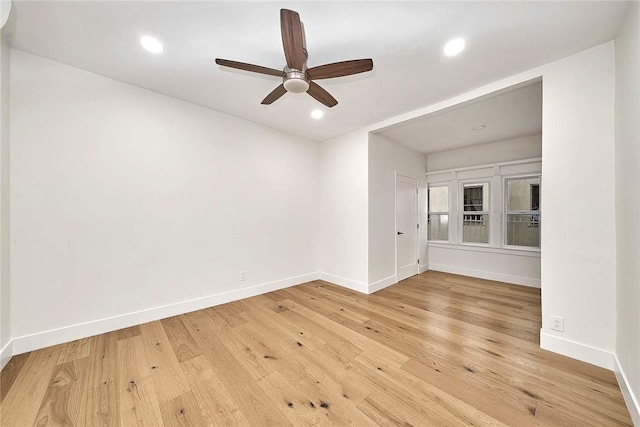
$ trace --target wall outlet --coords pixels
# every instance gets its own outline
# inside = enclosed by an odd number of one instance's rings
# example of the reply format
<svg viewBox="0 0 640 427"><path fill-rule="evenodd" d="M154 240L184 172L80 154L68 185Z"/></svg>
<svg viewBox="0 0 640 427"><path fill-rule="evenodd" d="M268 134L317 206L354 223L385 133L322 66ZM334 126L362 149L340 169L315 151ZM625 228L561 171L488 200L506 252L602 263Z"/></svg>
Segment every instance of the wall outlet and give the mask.
<svg viewBox="0 0 640 427"><path fill-rule="evenodd" d="M246 273L245 271L241 271L240 274L240 281L245 281L246 279Z"/></svg>
<svg viewBox="0 0 640 427"><path fill-rule="evenodd" d="M564 332L564 318L559 316L551 316L551 324L550 326L551 330L555 330L560 332Z"/></svg>

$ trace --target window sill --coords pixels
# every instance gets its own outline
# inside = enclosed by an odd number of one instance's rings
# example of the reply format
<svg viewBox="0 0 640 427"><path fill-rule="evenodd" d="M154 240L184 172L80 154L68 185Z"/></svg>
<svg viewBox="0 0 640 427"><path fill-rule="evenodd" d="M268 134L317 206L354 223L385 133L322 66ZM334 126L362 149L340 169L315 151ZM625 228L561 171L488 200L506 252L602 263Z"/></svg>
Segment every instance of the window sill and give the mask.
<svg viewBox="0 0 640 427"><path fill-rule="evenodd" d="M441 242L432 241L428 243L428 247L438 248L454 250L460 250L480 252L529 257L540 258L541 253L539 248L509 247L496 247L467 244L459 244L447 242Z"/></svg>

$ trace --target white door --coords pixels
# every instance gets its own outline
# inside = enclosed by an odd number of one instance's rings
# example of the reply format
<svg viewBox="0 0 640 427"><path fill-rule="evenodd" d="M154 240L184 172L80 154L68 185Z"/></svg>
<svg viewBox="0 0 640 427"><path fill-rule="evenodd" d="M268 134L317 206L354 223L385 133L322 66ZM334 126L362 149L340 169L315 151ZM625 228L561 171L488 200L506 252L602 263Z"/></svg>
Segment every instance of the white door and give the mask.
<svg viewBox="0 0 640 427"><path fill-rule="evenodd" d="M411 178L400 175L396 175L396 257L397 279L399 281L415 275L419 273L418 254L418 249L417 245L418 241L417 196L417 179Z"/></svg>

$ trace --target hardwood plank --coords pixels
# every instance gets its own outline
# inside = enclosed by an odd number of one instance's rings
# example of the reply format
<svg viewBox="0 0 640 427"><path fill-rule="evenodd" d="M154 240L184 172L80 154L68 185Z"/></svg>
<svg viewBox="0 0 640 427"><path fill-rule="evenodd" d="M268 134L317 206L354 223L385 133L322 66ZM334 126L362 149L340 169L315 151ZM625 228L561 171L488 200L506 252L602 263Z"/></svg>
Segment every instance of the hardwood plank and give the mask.
<svg viewBox="0 0 640 427"><path fill-rule="evenodd" d="M186 325L188 330L202 350L204 355L210 362L231 396L251 425L290 425L289 421L280 410L274 407L269 398L242 366L229 351L215 333L216 327L210 317L206 315L204 311L189 313L184 316L190 320Z"/></svg>
<svg viewBox="0 0 640 427"><path fill-rule="evenodd" d="M17 378L29 357L29 353L24 353L12 357L0 374L0 404L3 402L6 396L15 382L16 378Z"/></svg>
<svg viewBox="0 0 640 427"><path fill-rule="evenodd" d="M63 364L75 360L87 357L89 356L91 349L90 347L92 339L90 338L86 338L82 339L76 340L63 344L63 349L61 352L58 364Z"/></svg>
<svg viewBox="0 0 640 427"><path fill-rule="evenodd" d="M211 425L220 426L249 425L249 422L231 396L229 392L209 361L204 355L187 360L181 364L191 388L196 402L200 408L206 420L211 420Z"/></svg>
<svg viewBox="0 0 640 427"><path fill-rule="evenodd" d="M161 402L161 412L165 426L177 427L196 426L203 426L212 424L211 420L206 420L201 410L198 406L192 393L189 392L165 402Z"/></svg>
<svg viewBox="0 0 640 427"><path fill-rule="evenodd" d="M241 301L236 301L231 303L221 305L213 307L210 309L222 317L229 326L233 327L241 325L247 322L240 314L248 310L248 306L247 308Z"/></svg>
<svg viewBox="0 0 640 427"><path fill-rule="evenodd" d="M134 336L117 342L118 361L118 375L117 379L120 413L120 424L127 426L164 426L159 406L160 404L151 376L142 336Z"/></svg>
<svg viewBox="0 0 640 427"><path fill-rule="evenodd" d="M87 396L84 408L84 421L79 425L109 427L120 426L119 400L117 392L119 388L118 383L118 363L117 352L118 332L112 332L94 337L91 353L87 361L88 365L87 370L89 374Z"/></svg>
<svg viewBox="0 0 640 427"><path fill-rule="evenodd" d="M415 407L435 407L441 411L439 419L454 419L466 425L472 425L477 423L483 425L501 425L503 424L482 412L473 406L465 403L449 394L444 392L439 388L422 381L403 370L389 365L380 370L374 355L363 353L356 358L356 364L364 369L368 369L369 377L375 377L374 381L381 385L380 390L394 390L393 395L401 401Z"/></svg>
<svg viewBox="0 0 640 427"><path fill-rule="evenodd" d="M176 316L165 319L161 319L161 323L170 342L178 361L182 362L201 355L202 353L198 346L188 332L182 321L180 316Z"/></svg>
<svg viewBox="0 0 640 427"><path fill-rule="evenodd" d="M351 404L364 398L370 391L358 381L354 387L350 381L354 378L348 375L348 359L344 359L336 350L327 344L321 347L311 348L299 344L291 339L272 344L272 357L265 359L263 363L283 375L290 384L303 392L337 408L341 408L341 412L349 412L349 407L344 407L346 401ZM261 336L270 337L277 332L264 321L252 322L244 327L253 329L246 336L248 346L260 346ZM358 417L361 415L356 413L352 417ZM274 342L273 338L269 342Z"/></svg>
<svg viewBox="0 0 640 427"><path fill-rule="evenodd" d="M162 325L159 321L155 321L141 325L142 337L149 370L158 398L161 402L166 402L190 391L189 386L185 379L177 358Z"/></svg>
<svg viewBox="0 0 640 427"><path fill-rule="evenodd" d="M452 396L505 424L517 426L524 425L532 425L535 421L536 400L532 397L527 404L515 399L508 392L488 389L467 380L457 379L442 374L440 368L426 369L424 365L414 360L409 360L402 368L412 375Z"/></svg>
<svg viewBox="0 0 640 427"><path fill-rule="evenodd" d="M117 335L117 339L120 340L130 338L136 336L140 336L142 333L139 325L138 325L130 327L121 329L116 331Z"/></svg>
<svg viewBox="0 0 640 427"><path fill-rule="evenodd" d="M286 376L292 384L304 388L301 384L310 384L313 388L310 393L323 394L324 391L317 390L318 386L322 389L327 388L331 390L331 395L358 402L365 398L371 391L349 372L349 361L362 352L359 350L354 353L345 353L341 347L336 348L333 344L315 340L307 334L299 335L300 326L283 320L281 315L276 319L264 317L256 310L246 314L250 320L249 324L245 328L253 327L256 331L249 336L272 336L280 331L284 332L289 338L283 337L275 352L285 355L285 361L273 366ZM301 340L302 335L312 339L307 341ZM325 396L325 400L330 399Z"/></svg>
<svg viewBox="0 0 640 427"><path fill-rule="evenodd" d="M87 378L86 372L87 366L87 358L83 358L60 364L56 367L37 415L34 425L39 427L50 426L72 426L79 425L79 420L85 416L81 411L83 409L87 391L85 385Z"/></svg>
<svg viewBox="0 0 640 427"><path fill-rule="evenodd" d="M357 423L356 425L371 425L364 417L353 410L349 411L345 404L339 404L328 403L314 393L310 394L294 386L277 370L257 381L274 402L290 419L295 426L302 425L310 426L321 425L345 425Z"/></svg>
<svg viewBox="0 0 640 427"><path fill-rule="evenodd" d="M315 348L327 343L309 331L305 329L301 324L294 322L283 316L273 316L271 312L280 313L289 309L282 305L282 301L279 301L275 309L268 299L259 296L245 302L251 309L251 314L247 313L242 314L246 317L250 315L257 315L263 321L267 321L280 329L291 338L310 348Z"/></svg>
<svg viewBox="0 0 640 427"><path fill-rule="evenodd" d="M301 304L296 303L288 300L283 302L290 310L281 314L290 317L289 312L297 313L314 323L326 327L331 327L330 331L333 335L337 335L341 340L351 343L361 349L371 349L376 350L380 357L400 365L409 359L401 353L383 346L377 345L376 341L366 336L364 336L336 322L332 322L325 316L319 314Z"/></svg>
<svg viewBox="0 0 640 427"><path fill-rule="evenodd" d="M60 345L31 352L23 368L18 375L13 386L0 406L0 425L7 426L29 426L33 424L48 388L49 382L61 353L63 347Z"/></svg>

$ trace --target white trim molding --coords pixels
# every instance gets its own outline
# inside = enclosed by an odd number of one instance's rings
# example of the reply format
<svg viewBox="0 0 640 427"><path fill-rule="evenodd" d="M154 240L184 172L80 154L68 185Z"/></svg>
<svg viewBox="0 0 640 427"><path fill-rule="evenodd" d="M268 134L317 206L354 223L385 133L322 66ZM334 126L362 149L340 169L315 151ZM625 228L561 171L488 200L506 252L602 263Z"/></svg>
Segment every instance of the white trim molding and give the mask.
<svg viewBox="0 0 640 427"><path fill-rule="evenodd" d="M433 175L444 174L454 172L467 171L471 170L486 169L498 167L524 164L540 162L542 161L542 157L535 157L537 158L532 158L517 160L501 162L485 164L463 167L440 170L435 170L426 172L427 176Z"/></svg>
<svg viewBox="0 0 640 427"><path fill-rule="evenodd" d="M367 294L371 294L385 288L398 283L397 276L393 275L370 284L368 286Z"/></svg>
<svg viewBox="0 0 640 427"><path fill-rule="evenodd" d="M13 340L9 340L7 344L0 350L0 371L2 370L13 356Z"/></svg>
<svg viewBox="0 0 640 427"><path fill-rule="evenodd" d="M521 285L538 288L541 288L541 280L536 278L505 274L481 270L465 268L451 265L435 264L430 264L429 270L474 277L483 279L504 282Z"/></svg>
<svg viewBox="0 0 640 427"><path fill-rule="evenodd" d="M423 264L420 264L419 269L419 274L421 274L429 270L429 264L427 263Z"/></svg>
<svg viewBox="0 0 640 427"><path fill-rule="evenodd" d="M326 273L320 273L319 279L337 285L359 292L365 294L369 294L369 285L365 283L352 280Z"/></svg>
<svg viewBox="0 0 640 427"><path fill-rule="evenodd" d="M627 407L631 416L633 424L636 426L640 426L640 404L637 396L634 394L627 377L619 362L617 355L614 353L614 372Z"/></svg>
<svg viewBox="0 0 640 427"><path fill-rule="evenodd" d="M614 370L614 353L610 352L580 343L564 339L554 335L549 334L541 329L540 334L540 348L547 350L601 367L610 370Z"/></svg>
<svg viewBox="0 0 640 427"><path fill-rule="evenodd" d="M186 313L230 302L320 279L321 273L312 273L304 275L298 276L217 294L144 310L78 324L18 337L14 337L11 343L13 347L12 355L19 354L75 340L140 324ZM2 355L4 360L5 347Z"/></svg>

